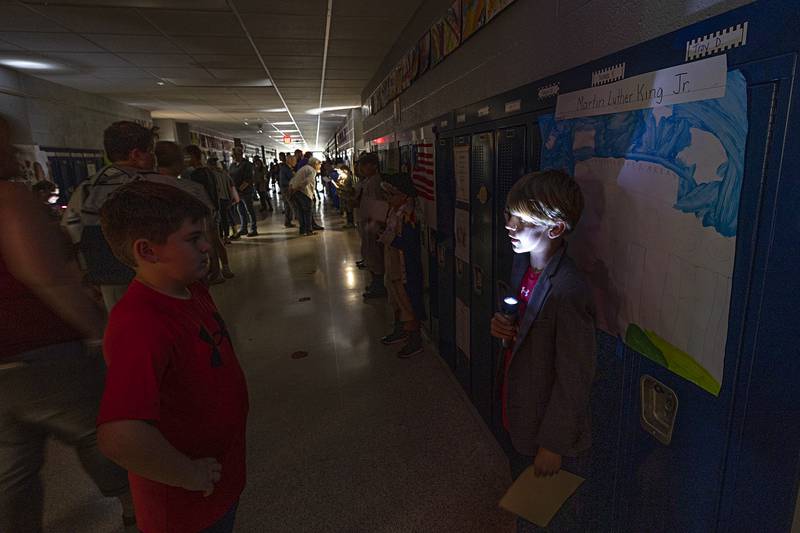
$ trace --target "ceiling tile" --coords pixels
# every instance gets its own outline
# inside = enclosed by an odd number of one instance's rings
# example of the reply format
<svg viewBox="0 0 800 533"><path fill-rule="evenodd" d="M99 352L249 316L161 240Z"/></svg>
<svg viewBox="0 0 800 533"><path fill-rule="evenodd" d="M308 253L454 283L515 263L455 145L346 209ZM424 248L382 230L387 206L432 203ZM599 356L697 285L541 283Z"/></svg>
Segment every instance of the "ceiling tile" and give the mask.
<svg viewBox="0 0 800 533"><path fill-rule="evenodd" d="M282 15L277 19L273 13L253 13L244 18L247 29L254 38L262 37L286 39L301 38L324 38L326 21L325 10L314 13L310 12L297 12L299 15Z"/></svg>
<svg viewBox="0 0 800 533"><path fill-rule="evenodd" d="M271 15L288 15L295 14L300 15L306 13L325 13L327 6L327 0L270 0L268 4L262 0L236 0L235 5L240 12L244 14L261 13L267 12Z"/></svg>
<svg viewBox="0 0 800 533"><path fill-rule="evenodd" d="M266 75L263 69L238 69L232 68L230 69L209 69L213 76L221 80L241 80L248 79L246 80L264 79Z"/></svg>
<svg viewBox="0 0 800 533"><path fill-rule="evenodd" d="M77 33L98 33L144 35L157 35L158 31L153 27L133 9L120 8L80 7L75 6L63 7L50 5L39 9L40 13Z"/></svg>
<svg viewBox="0 0 800 533"><path fill-rule="evenodd" d="M401 29L405 26L410 18L422 3L422 0L408 0L391 2L385 1L343 0L336 0L334 4L333 15L337 17L342 16L381 17L391 19L402 25Z"/></svg>
<svg viewBox="0 0 800 533"><path fill-rule="evenodd" d="M154 81L153 76L141 69L136 67L128 67L124 68L102 68L95 71L94 75L99 78L109 80L114 80L121 79L125 80L134 79L150 79L152 84Z"/></svg>
<svg viewBox="0 0 800 533"><path fill-rule="evenodd" d="M170 43L168 39L158 36L110 35L112 34L88 34L87 37L101 46L112 52L127 53L160 53L165 54L182 52L177 47Z"/></svg>
<svg viewBox="0 0 800 533"><path fill-rule="evenodd" d="M385 48L388 52L388 47L395 42L397 36L402 29L396 27L398 23L390 19L384 19L374 18L368 19L349 17L337 17L332 20L330 39L345 39L363 41L369 41L374 48ZM352 30L357 27L357 31Z"/></svg>
<svg viewBox="0 0 800 533"><path fill-rule="evenodd" d="M136 65L142 67L185 67L192 66L194 62L191 56L184 54L171 54L131 53L123 53L119 56Z"/></svg>
<svg viewBox="0 0 800 533"><path fill-rule="evenodd" d="M91 67L95 68L104 67L128 67L132 66L129 62L113 54L107 53L80 53L58 52L47 52L45 56L65 62L69 64L81 67Z"/></svg>
<svg viewBox="0 0 800 533"><path fill-rule="evenodd" d="M252 48L246 38L242 37L216 37L194 36L180 36L172 39L187 52L193 54L223 54L246 55L252 52Z"/></svg>
<svg viewBox="0 0 800 533"><path fill-rule="evenodd" d="M2 2L0 5L0 10L2 10L2 16L0 19L0 30L24 31L43 32L60 32L67 31L57 24L40 15L33 12L24 6L14 2Z"/></svg>
<svg viewBox="0 0 800 533"><path fill-rule="evenodd" d="M293 56L316 55L322 57L324 49L324 38L314 39L315 38L304 39L284 39L258 38L254 39L259 52L263 55L289 55ZM361 45L363 49L363 42Z"/></svg>
<svg viewBox="0 0 800 533"><path fill-rule="evenodd" d="M152 67L147 70L154 75L159 77L166 78L192 79L201 80L211 80L215 78L205 69L189 67Z"/></svg>
<svg viewBox="0 0 800 533"><path fill-rule="evenodd" d="M8 42L3 40L0 40L0 51L7 51L22 50L22 48L21 47Z"/></svg>
<svg viewBox="0 0 800 533"><path fill-rule="evenodd" d="M0 39L4 40L28 50L39 51L80 52L101 52L102 50L85 39L77 35L68 33L60 33L0 32Z"/></svg>
<svg viewBox="0 0 800 533"><path fill-rule="evenodd" d="M251 51L249 55L232 55L210 54L198 54L192 55L195 63L206 68L262 68L258 60L255 53Z"/></svg>
<svg viewBox="0 0 800 533"><path fill-rule="evenodd" d="M328 52L329 56L366 57L379 57L382 59L388 53L390 46L386 45L371 47L373 46L366 46L364 42L350 39L331 39L329 43L329 48Z"/></svg>
<svg viewBox="0 0 800 533"><path fill-rule="evenodd" d="M35 5L56 6L62 5L71 6L97 6L120 7L145 8L175 9L218 10L228 11L227 0L41 0L35 1L26 1L27 4Z"/></svg>
<svg viewBox="0 0 800 533"><path fill-rule="evenodd" d="M148 10L142 14L154 25L166 34L172 36L242 36L242 31L237 19L232 13L221 13L189 11Z"/></svg>

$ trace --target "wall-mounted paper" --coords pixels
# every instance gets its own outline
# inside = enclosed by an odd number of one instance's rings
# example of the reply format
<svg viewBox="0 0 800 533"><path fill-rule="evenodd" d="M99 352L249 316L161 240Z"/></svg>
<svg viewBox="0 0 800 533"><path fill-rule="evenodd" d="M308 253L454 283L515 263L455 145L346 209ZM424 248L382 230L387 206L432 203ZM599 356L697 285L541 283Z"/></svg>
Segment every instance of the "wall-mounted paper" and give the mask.
<svg viewBox="0 0 800 533"><path fill-rule="evenodd" d="M466 263L470 263L470 244L469 240L470 230L470 212L460 208L455 208L455 215L454 225L455 233L455 256Z"/></svg>
<svg viewBox="0 0 800 533"><path fill-rule="evenodd" d="M557 102L555 115L557 120L602 115L665 106L723 97L725 93L727 66L726 56L722 55L636 76L613 83L559 95Z"/></svg>
<svg viewBox="0 0 800 533"><path fill-rule="evenodd" d="M743 179L748 125L746 80L740 71L727 73L725 97L615 114L558 121L551 116L539 118L543 138L542 168L562 168L576 177L582 188L586 205L580 222L571 240L570 252L593 286L598 310L598 326L612 334L622 336L627 344L646 356L716 395L720 392L726 343L739 202Z"/></svg>
<svg viewBox="0 0 800 533"><path fill-rule="evenodd" d="M454 147L454 171L456 195L456 200L465 203L469 203L470 199L470 145L458 145Z"/></svg>

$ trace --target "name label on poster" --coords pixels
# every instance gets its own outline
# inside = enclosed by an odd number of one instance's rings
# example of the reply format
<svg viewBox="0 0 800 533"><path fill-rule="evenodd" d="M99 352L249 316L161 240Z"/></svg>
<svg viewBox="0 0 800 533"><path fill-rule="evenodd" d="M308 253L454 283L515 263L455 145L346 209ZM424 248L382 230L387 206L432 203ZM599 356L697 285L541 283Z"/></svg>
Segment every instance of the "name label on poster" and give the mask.
<svg viewBox="0 0 800 533"><path fill-rule="evenodd" d="M727 59L725 54L706 59L644 74L609 84L559 95L557 100L555 116L557 120L609 114L717 98L725 96L727 73Z"/></svg>

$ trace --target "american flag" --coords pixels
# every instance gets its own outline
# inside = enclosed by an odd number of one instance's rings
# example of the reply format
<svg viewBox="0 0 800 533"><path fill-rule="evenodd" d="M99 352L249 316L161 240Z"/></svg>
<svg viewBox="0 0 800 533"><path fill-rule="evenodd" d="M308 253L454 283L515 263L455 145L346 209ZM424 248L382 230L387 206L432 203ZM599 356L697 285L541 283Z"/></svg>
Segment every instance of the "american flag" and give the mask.
<svg viewBox="0 0 800 533"><path fill-rule="evenodd" d="M423 217L427 225L434 229L436 228L435 185L435 167L433 143L423 141L416 145L415 156L415 164L412 173L412 180L417 191L419 200L418 203L419 214Z"/></svg>
<svg viewBox="0 0 800 533"><path fill-rule="evenodd" d="M416 145L416 162L412 174L412 179L419 197L431 202L435 202L435 180L433 143L421 143Z"/></svg>

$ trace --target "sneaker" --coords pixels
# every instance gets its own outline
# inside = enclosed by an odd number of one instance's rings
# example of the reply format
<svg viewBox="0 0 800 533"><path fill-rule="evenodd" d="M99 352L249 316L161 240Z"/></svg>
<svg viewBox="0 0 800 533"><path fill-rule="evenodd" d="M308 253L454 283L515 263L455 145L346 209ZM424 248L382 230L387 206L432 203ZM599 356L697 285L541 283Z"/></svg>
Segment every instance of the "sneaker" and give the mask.
<svg viewBox="0 0 800 533"><path fill-rule="evenodd" d="M229 279L234 277L234 272L233 274L228 265L224 265L221 270L221 273L223 277Z"/></svg>
<svg viewBox="0 0 800 533"><path fill-rule="evenodd" d="M247 230L243 229L244 230L240 230L238 233L239 236L244 236L248 234Z"/></svg>
<svg viewBox="0 0 800 533"><path fill-rule="evenodd" d="M309 232L301 233L301 236L311 236L316 235L316 232L310 231L312 232Z"/></svg>
<svg viewBox="0 0 800 533"><path fill-rule="evenodd" d="M410 341L397 353L397 357L405 359L411 358L424 352L424 348L421 342L412 340L408 340Z"/></svg>
<svg viewBox="0 0 800 533"><path fill-rule="evenodd" d="M240 235L239 233L235 233L229 238L231 242L232 241L238 240L240 239Z"/></svg>
<svg viewBox="0 0 800 533"><path fill-rule="evenodd" d="M317 225L313 225L312 228L314 230L324 230L325 228L323 226Z"/></svg>
<svg viewBox="0 0 800 533"><path fill-rule="evenodd" d="M246 234L247 237L254 237L258 235L258 232L254 230Z"/></svg>
<svg viewBox="0 0 800 533"><path fill-rule="evenodd" d="M284 224L285 228L292 228L296 227L296 225L292 223L288 223L290 224Z"/></svg>
<svg viewBox="0 0 800 533"><path fill-rule="evenodd" d="M220 284L225 282L225 278L220 274L216 274L218 275L209 278L208 280L208 284L211 285L215 285Z"/></svg>
<svg viewBox="0 0 800 533"><path fill-rule="evenodd" d="M400 330L396 330L392 332L392 333L381 338L381 343L385 345L389 345L396 344L403 341L407 339L408 335L406 331Z"/></svg>

